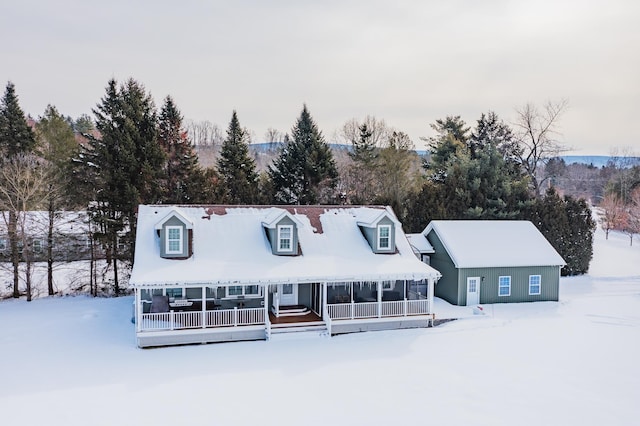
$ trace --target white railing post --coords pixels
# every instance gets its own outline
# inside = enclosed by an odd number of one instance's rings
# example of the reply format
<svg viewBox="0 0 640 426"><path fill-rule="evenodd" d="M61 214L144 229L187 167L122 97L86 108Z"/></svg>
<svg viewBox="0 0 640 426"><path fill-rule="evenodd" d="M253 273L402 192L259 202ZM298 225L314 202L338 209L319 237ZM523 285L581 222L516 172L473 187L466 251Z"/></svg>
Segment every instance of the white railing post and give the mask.
<svg viewBox="0 0 640 426"><path fill-rule="evenodd" d="M202 288L202 314L201 312L202 318L202 325L201 323L202 328L206 328L206 288L204 285Z"/></svg>
<svg viewBox="0 0 640 426"><path fill-rule="evenodd" d="M355 303L352 299L350 306L351 304L351 317L352 321L354 319L355 307Z"/></svg>
<svg viewBox="0 0 640 426"><path fill-rule="evenodd" d="M407 300L406 298L404 300L403 309L404 313L403 311L403 316L407 317Z"/></svg>
<svg viewBox="0 0 640 426"><path fill-rule="evenodd" d="M236 307L233 308L234 312L234 324L232 325L237 326L238 324L238 308Z"/></svg>
<svg viewBox="0 0 640 426"><path fill-rule="evenodd" d="M170 330L174 330L175 317L174 312L172 309L170 312Z"/></svg>
<svg viewBox="0 0 640 426"><path fill-rule="evenodd" d="M279 293L277 290L274 294L274 305L275 315L278 319L279 315L279 303L280 305L279 297Z"/></svg>

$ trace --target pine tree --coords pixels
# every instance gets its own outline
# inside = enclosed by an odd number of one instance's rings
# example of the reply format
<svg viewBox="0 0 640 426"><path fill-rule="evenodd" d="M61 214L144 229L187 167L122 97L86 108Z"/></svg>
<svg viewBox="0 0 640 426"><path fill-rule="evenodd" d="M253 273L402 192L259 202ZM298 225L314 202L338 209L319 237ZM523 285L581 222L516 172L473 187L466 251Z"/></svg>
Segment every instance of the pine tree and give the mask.
<svg viewBox="0 0 640 426"><path fill-rule="evenodd" d="M32 152L35 146L35 136L33 130L29 125L22 110L19 105L18 98L15 92L15 85L8 81L4 95L0 102L0 153L4 159L10 159L21 153Z"/></svg>
<svg viewBox="0 0 640 426"><path fill-rule="evenodd" d="M48 220L47 243L46 247L47 253L47 276L48 294L53 296L53 268L54 228L57 212L68 205L69 194L74 192L73 183L70 172L71 160L76 154L78 146L76 142L72 128L64 117L60 115L54 106L49 105L36 125L37 142L39 155L45 160L51 178L47 184L47 202Z"/></svg>
<svg viewBox="0 0 640 426"><path fill-rule="evenodd" d="M163 202L172 204L193 203L200 198L201 184L204 178L203 171L198 164L198 158L188 138L187 133L182 124L183 120L179 110L171 97L167 96L161 109L159 117L158 136L158 142L165 154L166 159L164 169Z"/></svg>
<svg viewBox="0 0 640 426"><path fill-rule="evenodd" d="M119 294L118 269L118 259L132 260L136 229L135 213L139 204L160 202L162 198L161 188L164 159L164 154L158 143L157 130L157 119L153 101L141 84L131 79L119 87L116 81L112 79L108 83L105 96L93 111L96 118L96 127L101 137L89 136L89 146L81 154L80 159L85 169L79 174L94 191L92 198L95 202L90 210L99 230L96 235L105 248L109 260L113 261L114 279L114 292ZM129 247L129 253L120 253L119 242Z"/></svg>
<svg viewBox="0 0 640 426"><path fill-rule="evenodd" d="M251 204L257 202L258 180L255 162L249 155L246 132L240 125L235 109L227 130L227 135L223 143L217 164L222 184L223 198L224 202L231 204Z"/></svg>
<svg viewBox="0 0 640 426"><path fill-rule="evenodd" d="M276 201L287 204L300 204L305 205L334 202L335 198L334 191L338 174L332 153L322 134L318 129L305 104L301 114L293 128L291 138L286 138L284 146L279 155L269 169L269 175L273 183Z"/></svg>
<svg viewBox="0 0 640 426"><path fill-rule="evenodd" d="M19 161L20 155L32 152L35 145L35 139L34 132L28 124L24 114L19 105L18 98L15 92L15 85L8 81L4 95L0 102L0 167L4 167L8 163ZM12 209L8 212L7 224L10 250L10 254L13 270L13 297L19 297L19 269L20 253L18 243L20 238L18 234L17 223L19 211ZM18 163L13 166L19 167Z"/></svg>

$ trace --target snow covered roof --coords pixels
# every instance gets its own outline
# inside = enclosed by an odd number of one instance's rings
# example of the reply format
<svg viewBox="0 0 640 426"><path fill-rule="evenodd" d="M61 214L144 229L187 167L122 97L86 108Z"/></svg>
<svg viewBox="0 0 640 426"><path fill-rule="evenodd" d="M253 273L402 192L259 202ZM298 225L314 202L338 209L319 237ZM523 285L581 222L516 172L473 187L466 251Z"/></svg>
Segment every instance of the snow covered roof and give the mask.
<svg viewBox="0 0 640 426"><path fill-rule="evenodd" d="M193 222L185 216L185 214L177 207L173 207L160 221L156 223L155 228L156 230L161 229L166 221L173 217L177 218L184 223L187 229L193 229Z"/></svg>
<svg viewBox="0 0 640 426"><path fill-rule="evenodd" d="M254 283L313 282L329 281L415 279L439 279L439 272L416 259L401 227L396 230L396 254L374 254L356 223L360 214L371 214L368 210L381 208L369 207L300 206L271 207L267 206L180 206L181 213L193 223L193 256L183 260L160 258L160 238L154 228L158 221L169 213L174 206L141 205L139 208L135 257L130 282L137 287L165 285ZM298 227L299 243L303 254L299 256L279 256L273 254L263 224L269 217L273 217L274 210L285 210L303 225Z"/></svg>
<svg viewBox="0 0 640 426"><path fill-rule="evenodd" d="M406 234L408 240L411 246L419 253L434 253L434 249L425 236L421 233L414 233L412 234Z"/></svg>
<svg viewBox="0 0 640 426"><path fill-rule="evenodd" d="M461 268L484 267L552 266L562 266L566 263L553 247L532 223L528 221L497 221L454 220L450 221L431 221L422 233L426 237L431 231L435 232L449 254L456 267Z"/></svg>
<svg viewBox="0 0 640 426"><path fill-rule="evenodd" d="M395 223L399 225L399 223L390 207L381 207L379 208L373 207L357 209L354 213L356 217L357 223L360 226L371 227L375 227L382 218L386 216Z"/></svg>

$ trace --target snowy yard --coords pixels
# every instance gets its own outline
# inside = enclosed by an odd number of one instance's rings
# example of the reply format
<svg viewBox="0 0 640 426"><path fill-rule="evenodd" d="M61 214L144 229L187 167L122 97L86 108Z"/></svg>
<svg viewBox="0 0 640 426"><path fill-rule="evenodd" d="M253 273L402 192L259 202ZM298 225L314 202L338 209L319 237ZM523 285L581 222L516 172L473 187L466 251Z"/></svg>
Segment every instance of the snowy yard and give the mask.
<svg viewBox="0 0 640 426"><path fill-rule="evenodd" d="M316 339L200 345L141 350L135 347L130 298L94 299L87 297L44 298L28 303L22 300L0 302L0 364L4 367L0 379L0 425L174 425L193 424L240 425L423 424L456 425L637 425L640 417L640 246L629 247L627 237L613 232L607 242L599 229L595 238L595 256L589 276L561 279L561 302L483 306L485 315L466 315L468 308L461 308L466 317L435 328L364 333Z"/></svg>

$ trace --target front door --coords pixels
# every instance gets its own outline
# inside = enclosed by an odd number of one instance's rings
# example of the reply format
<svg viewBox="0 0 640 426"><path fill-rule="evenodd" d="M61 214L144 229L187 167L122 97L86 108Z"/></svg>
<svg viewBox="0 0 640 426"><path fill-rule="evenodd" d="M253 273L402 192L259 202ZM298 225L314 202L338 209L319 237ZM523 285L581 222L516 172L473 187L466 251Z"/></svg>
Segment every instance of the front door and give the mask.
<svg viewBox="0 0 640 426"><path fill-rule="evenodd" d="M283 306L298 305L297 285L293 284L278 284L278 291L280 298L280 305Z"/></svg>
<svg viewBox="0 0 640 426"><path fill-rule="evenodd" d="M466 304L467 306L478 305L480 302L480 277L467 277L467 293Z"/></svg>

